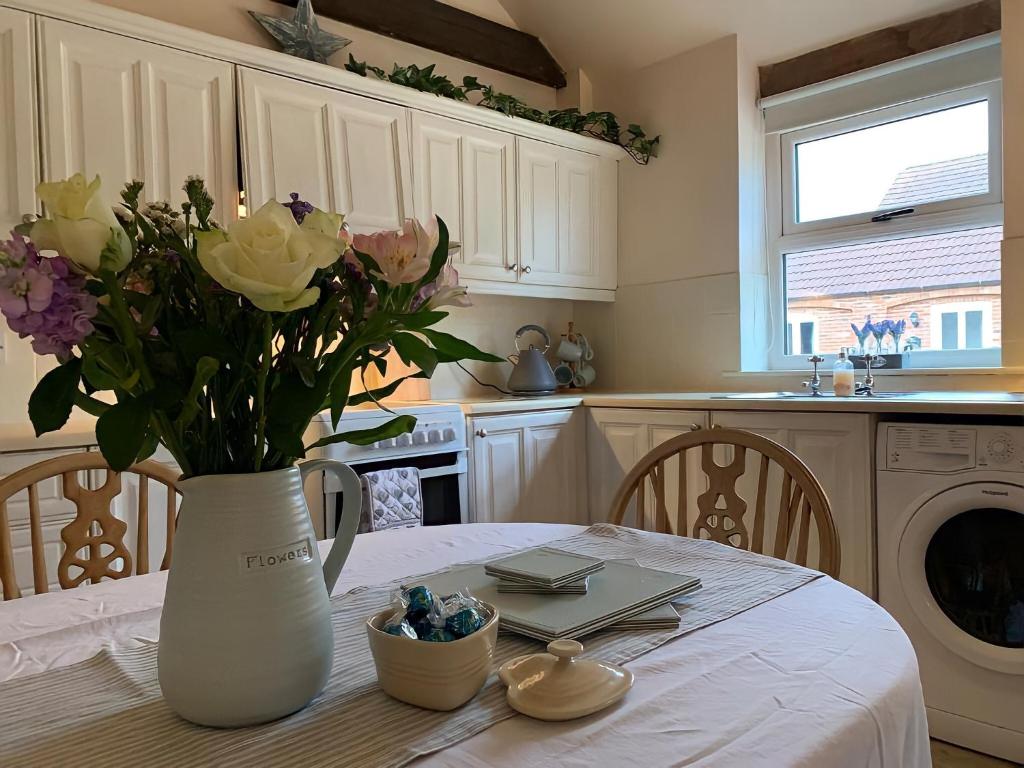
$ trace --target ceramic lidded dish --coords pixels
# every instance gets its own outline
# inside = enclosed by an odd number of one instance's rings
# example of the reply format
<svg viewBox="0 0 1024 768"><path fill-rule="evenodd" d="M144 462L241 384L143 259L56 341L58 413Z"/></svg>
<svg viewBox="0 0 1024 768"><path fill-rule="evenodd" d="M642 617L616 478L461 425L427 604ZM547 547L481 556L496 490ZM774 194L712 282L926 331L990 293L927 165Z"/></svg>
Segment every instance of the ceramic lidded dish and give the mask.
<svg viewBox="0 0 1024 768"><path fill-rule="evenodd" d="M619 701L633 685L634 676L629 670L611 663L576 658L584 648L579 642L571 640L554 640L547 645L548 652L517 657L501 666L498 677L508 686L507 697L509 705L523 714L542 720L558 721L579 718L601 710Z"/></svg>
<svg viewBox="0 0 1024 768"><path fill-rule="evenodd" d="M388 634L380 628L395 611L390 607L367 620L366 629L381 688L389 695L401 701L431 710L448 711L465 704L481 690L492 670L493 655L498 633L499 613L493 605L482 603L490 618L482 628L467 636L450 642L433 642Z"/></svg>

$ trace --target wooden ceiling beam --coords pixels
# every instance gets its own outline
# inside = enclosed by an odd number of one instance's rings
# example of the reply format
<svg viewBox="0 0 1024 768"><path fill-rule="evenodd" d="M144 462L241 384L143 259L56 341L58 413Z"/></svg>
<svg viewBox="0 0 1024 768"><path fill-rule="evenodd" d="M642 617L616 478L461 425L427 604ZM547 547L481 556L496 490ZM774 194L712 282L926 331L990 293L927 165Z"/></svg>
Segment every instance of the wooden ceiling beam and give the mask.
<svg viewBox="0 0 1024 768"><path fill-rule="evenodd" d="M537 37L480 17L434 0L388 0L384 2L368 2L364 0L315 0L314 11L319 15L513 75L556 88L566 87L566 79L563 70ZM274 0L280 3L294 7L298 0ZM378 65L382 62L369 62Z"/></svg>
<svg viewBox="0 0 1024 768"><path fill-rule="evenodd" d="M760 96L767 97L838 77L978 36L1001 30L1000 0L982 0L975 3L950 11L869 33L780 62L759 67Z"/></svg>

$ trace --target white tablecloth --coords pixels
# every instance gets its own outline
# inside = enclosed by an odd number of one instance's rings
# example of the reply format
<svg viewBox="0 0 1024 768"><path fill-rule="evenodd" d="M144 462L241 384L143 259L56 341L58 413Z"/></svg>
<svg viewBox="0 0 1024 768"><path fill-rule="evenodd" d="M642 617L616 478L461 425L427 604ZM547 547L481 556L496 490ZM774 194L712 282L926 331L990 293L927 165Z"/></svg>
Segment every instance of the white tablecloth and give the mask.
<svg viewBox="0 0 1024 768"><path fill-rule="evenodd" d="M906 635L884 610L859 593L826 577L732 618L680 638L630 663L637 684L619 706L583 720L560 724L542 723L522 716L507 720L464 742L420 761L417 765L477 768L484 766L554 766L656 768L664 766L863 768L930 765L926 717L915 655ZM105 645L127 646L156 640L166 574L153 574L0 604L0 681L87 659ZM388 531L358 536L335 593L360 585L373 585L566 537L582 530L575 525L470 525Z"/></svg>

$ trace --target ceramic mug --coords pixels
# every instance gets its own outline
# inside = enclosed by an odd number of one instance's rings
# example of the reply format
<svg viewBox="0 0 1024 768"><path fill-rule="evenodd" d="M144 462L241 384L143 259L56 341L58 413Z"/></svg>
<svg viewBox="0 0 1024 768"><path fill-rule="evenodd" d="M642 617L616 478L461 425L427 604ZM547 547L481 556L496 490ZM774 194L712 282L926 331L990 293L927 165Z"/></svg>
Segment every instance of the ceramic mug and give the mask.
<svg viewBox="0 0 1024 768"><path fill-rule="evenodd" d="M572 381L574 386L580 388L584 388L593 384L596 379L596 370L591 366L587 365L583 365L577 371Z"/></svg>
<svg viewBox="0 0 1024 768"><path fill-rule="evenodd" d="M571 342L566 339L562 339L556 351L555 357L559 360L569 362L578 362L583 358L584 352L583 348L578 344Z"/></svg>
<svg viewBox="0 0 1024 768"><path fill-rule="evenodd" d="M581 360L590 362L594 356L593 350L587 338L582 334L577 334L577 344L580 348L582 352Z"/></svg>
<svg viewBox="0 0 1024 768"><path fill-rule="evenodd" d="M554 373L557 384L564 387L572 385L574 377L574 373L569 365L565 363L561 363L554 368Z"/></svg>

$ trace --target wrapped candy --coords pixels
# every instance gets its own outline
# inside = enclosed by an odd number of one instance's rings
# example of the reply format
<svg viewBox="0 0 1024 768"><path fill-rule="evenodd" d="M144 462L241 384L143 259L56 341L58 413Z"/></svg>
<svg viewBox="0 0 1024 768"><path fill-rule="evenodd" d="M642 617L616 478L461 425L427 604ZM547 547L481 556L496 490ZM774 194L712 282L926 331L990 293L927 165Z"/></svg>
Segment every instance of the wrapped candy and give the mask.
<svg viewBox="0 0 1024 768"><path fill-rule="evenodd" d="M435 595L425 586L419 585L396 591L393 602L394 613L382 626L383 630L393 635L433 642L448 642L465 637L481 629L490 618L489 612L482 603L465 590L444 596Z"/></svg>
<svg viewBox="0 0 1024 768"><path fill-rule="evenodd" d="M418 639L417 633L411 624L405 618L401 618L398 622L390 621L381 628L386 632L391 635L407 637L411 639Z"/></svg>

